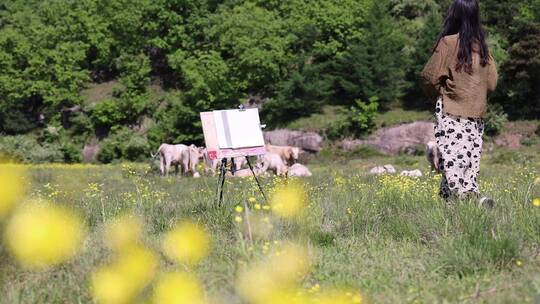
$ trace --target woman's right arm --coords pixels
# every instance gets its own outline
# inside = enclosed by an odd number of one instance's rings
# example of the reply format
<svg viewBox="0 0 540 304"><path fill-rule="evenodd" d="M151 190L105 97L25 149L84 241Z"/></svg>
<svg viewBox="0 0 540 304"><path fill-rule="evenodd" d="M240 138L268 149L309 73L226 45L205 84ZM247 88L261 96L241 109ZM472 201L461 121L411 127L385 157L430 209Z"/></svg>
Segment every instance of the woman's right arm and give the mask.
<svg viewBox="0 0 540 304"><path fill-rule="evenodd" d="M498 74L497 70L496 63L493 57L490 54L490 59L488 65L489 65L488 76L488 87L487 85L488 92L492 92L495 91L497 85L498 79Z"/></svg>
<svg viewBox="0 0 540 304"><path fill-rule="evenodd" d="M446 43L444 38L439 41L439 42L436 48L431 57L425 66L421 74L422 80L422 86L427 96L434 102L440 95L441 84L447 76L448 71L447 67L448 55L448 47Z"/></svg>

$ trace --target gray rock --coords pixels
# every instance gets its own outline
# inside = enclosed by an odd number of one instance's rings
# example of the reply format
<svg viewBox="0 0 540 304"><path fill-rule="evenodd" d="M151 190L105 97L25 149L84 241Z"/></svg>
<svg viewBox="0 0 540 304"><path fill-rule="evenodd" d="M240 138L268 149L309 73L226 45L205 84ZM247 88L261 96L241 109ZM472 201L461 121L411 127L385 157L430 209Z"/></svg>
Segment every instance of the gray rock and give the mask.
<svg viewBox="0 0 540 304"><path fill-rule="evenodd" d="M92 162L96 161L96 158L101 148L99 143L97 142L91 142L86 144L83 148L82 154L84 163L85 162Z"/></svg>
<svg viewBox="0 0 540 304"><path fill-rule="evenodd" d="M265 142L273 145L286 146L293 146L300 147L302 150L310 152L318 152L321 150L323 141L322 137L318 134L314 132L307 132L294 130L284 129L277 129L279 130L268 131L264 132L264 136Z"/></svg>
<svg viewBox="0 0 540 304"><path fill-rule="evenodd" d="M430 141L435 140L434 135L434 122L419 121L392 127L380 129L366 139L362 140L346 140L341 142L341 147L346 150L351 150L359 146L364 145L371 146L383 153L393 155L401 153L414 153L420 146L423 151L426 144Z"/></svg>

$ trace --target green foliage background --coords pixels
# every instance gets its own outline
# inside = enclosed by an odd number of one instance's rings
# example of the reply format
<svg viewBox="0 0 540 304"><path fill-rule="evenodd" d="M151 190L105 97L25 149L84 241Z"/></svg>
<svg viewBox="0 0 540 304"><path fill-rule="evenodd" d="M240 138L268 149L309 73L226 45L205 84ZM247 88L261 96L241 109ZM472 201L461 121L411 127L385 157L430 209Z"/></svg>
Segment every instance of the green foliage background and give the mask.
<svg viewBox="0 0 540 304"><path fill-rule="evenodd" d="M107 162L117 159L136 159L162 142L202 142L198 115L200 111L231 107L247 100L262 103L263 120L271 126L284 126L296 119L320 112L325 105L336 105L362 112L361 120L372 121L371 110L363 113L356 100L376 100L383 111L398 103L409 109L430 109L417 84L418 73L429 56L446 10L451 1L419 0L292 0L288 1L234 0L44 0L16 0L0 2L0 134L23 137L4 138L3 143L13 150L13 142L56 147L43 159L57 161L79 161L81 156L72 153L90 141L101 141L106 146L116 142L122 145L130 142L135 148L119 147L116 152L106 149L100 159ZM533 0L481 0L481 6L492 52L497 60L501 76L499 89L492 97L492 101L501 105L511 119L540 117L540 2ZM114 83L110 95L93 100L82 93L90 86ZM368 132L370 128L346 132L357 135ZM58 136L48 137L46 130L53 128ZM356 124L350 120L342 123L352 125Z"/></svg>

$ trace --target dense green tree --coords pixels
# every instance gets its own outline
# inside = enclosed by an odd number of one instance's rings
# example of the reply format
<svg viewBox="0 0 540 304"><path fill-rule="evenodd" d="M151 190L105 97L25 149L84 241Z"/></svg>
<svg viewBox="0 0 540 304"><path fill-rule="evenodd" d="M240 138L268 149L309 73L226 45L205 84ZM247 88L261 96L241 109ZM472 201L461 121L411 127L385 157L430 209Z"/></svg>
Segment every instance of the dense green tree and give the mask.
<svg viewBox="0 0 540 304"><path fill-rule="evenodd" d="M355 101L377 99L382 106L399 104L416 109L425 107L425 98L418 88L417 75L429 57L446 11L453 0L289 0L42 0L13 0L0 2L0 134L26 134L14 141L38 145L36 159L77 161L81 157L74 152L86 141L111 136L123 139L109 141L109 146L131 141L133 148L108 151L112 158L135 159L141 145L155 146L161 141L202 143L199 111L233 107L247 99L256 100L262 107L263 120L273 126L282 126L297 118L320 111L327 104L337 104L360 111L373 111L374 107L359 107ZM501 77L499 88L492 98L514 118L537 118L539 114L539 44L540 2L536 0L481 0L481 6L491 52L497 61ZM83 91L87 86L96 87L101 83L114 84L114 90L97 99L86 100ZM62 127L61 136L51 137L44 130ZM358 124L351 119L347 133L358 135L354 130ZM66 144L66 139L73 139L73 145Z"/></svg>
<svg viewBox="0 0 540 304"><path fill-rule="evenodd" d="M389 6L387 1L381 0L376 2L370 10L364 27L365 32L362 38L348 48L342 55L338 57L333 66L332 76L335 86L333 98L339 103L352 104L356 99L367 100L375 96L384 104L398 100L404 93L407 85L405 78L407 67L410 63L409 54L404 47L405 40L402 32L400 32L398 23L392 19L388 12Z"/></svg>
<svg viewBox="0 0 540 304"><path fill-rule="evenodd" d="M528 22L521 25L516 32L513 38L508 60L502 64L500 70L502 77L496 98L497 102L503 105L504 109L508 113L514 118L526 118L537 119L540 115L540 22Z"/></svg>

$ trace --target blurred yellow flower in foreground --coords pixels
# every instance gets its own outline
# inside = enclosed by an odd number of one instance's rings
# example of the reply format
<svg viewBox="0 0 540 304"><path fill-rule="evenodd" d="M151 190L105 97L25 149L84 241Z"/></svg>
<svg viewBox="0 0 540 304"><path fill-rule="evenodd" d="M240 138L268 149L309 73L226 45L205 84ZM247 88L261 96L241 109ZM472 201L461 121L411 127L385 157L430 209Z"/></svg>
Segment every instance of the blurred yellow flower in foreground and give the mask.
<svg viewBox="0 0 540 304"><path fill-rule="evenodd" d="M532 202L532 204L536 207L540 207L540 198L535 198Z"/></svg>
<svg viewBox="0 0 540 304"><path fill-rule="evenodd" d="M332 291L324 292L317 296L313 298L313 303L322 304L360 304L365 302L362 297L359 293L353 293L340 290L334 290Z"/></svg>
<svg viewBox="0 0 540 304"><path fill-rule="evenodd" d="M3 218L15 207L16 203L22 200L24 195L24 171L21 166L9 164L0 165L0 220Z"/></svg>
<svg viewBox="0 0 540 304"><path fill-rule="evenodd" d="M94 299L99 303L131 303L145 287L150 284L154 277L158 266L158 257L151 251L141 247L133 247L118 256L118 260L115 264L103 267L98 270L92 275L91 284L91 288Z"/></svg>
<svg viewBox="0 0 540 304"><path fill-rule="evenodd" d="M142 232L143 222L141 218L137 216L127 214L114 220L107 225L104 232L104 240L106 244L110 249L118 251L135 246L139 242L140 236Z"/></svg>
<svg viewBox="0 0 540 304"><path fill-rule="evenodd" d="M191 264L194 264L200 261L207 256L210 245L210 238L207 232L197 225L191 222L183 222L164 236L162 247L165 254L170 259Z"/></svg>
<svg viewBox="0 0 540 304"><path fill-rule="evenodd" d="M238 278L236 286L238 293L246 302L258 304L275 303L303 303L303 297L296 297L296 291L299 280L306 274L309 269L309 265L307 251L299 246L290 244L285 246L280 250L273 253L268 259L245 270Z"/></svg>
<svg viewBox="0 0 540 304"><path fill-rule="evenodd" d="M81 220L78 216L68 209L43 202L35 201L16 210L13 216L8 223L5 231L7 246L16 259L23 265L32 269L42 269L52 265L61 263L73 257L81 247L85 233L85 230Z"/></svg>
<svg viewBox="0 0 540 304"><path fill-rule="evenodd" d="M206 303L201 285L194 277L184 273L168 273L161 276L154 289L153 303L158 304L166 303L169 304L201 304Z"/></svg>
<svg viewBox="0 0 540 304"><path fill-rule="evenodd" d="M301 185L297 183L290 183L285 185L279 185L275 190L270 200L271 208L274 213L279 216L285 218L290 218L295 216L299 214L305 206L306 202L306 195L305 191Z"/></svg>
<svg viewBox="0 0 540 304"><path fill-rule="evenodd" d="M299 289L291 289L289 290L280 290L272 292L263 302L258 302L268 304L272 303L276 303L299 304L309 304L313 303L312 299L305 294Z"/></svg>
<svg viewBox="0 0 540 304"><path fill-rule="evenodd" d="M137 290L133 284L131 284L130 278L125 274L110 266L100 268L94 273L91 280L91 287L94 300L98 303L110 303L121 304L130 302L137 296Z"/></svg>
<svg viewBox="0 0 540 304"><path fill-rule="evenodd" d="M153 280L158 266L158 257L151 251L142 247L133 247L133 248L121 254L118 258L117 266L119 271L127 275L133 283L135 285L139 288L143 288Z"/></svg>

